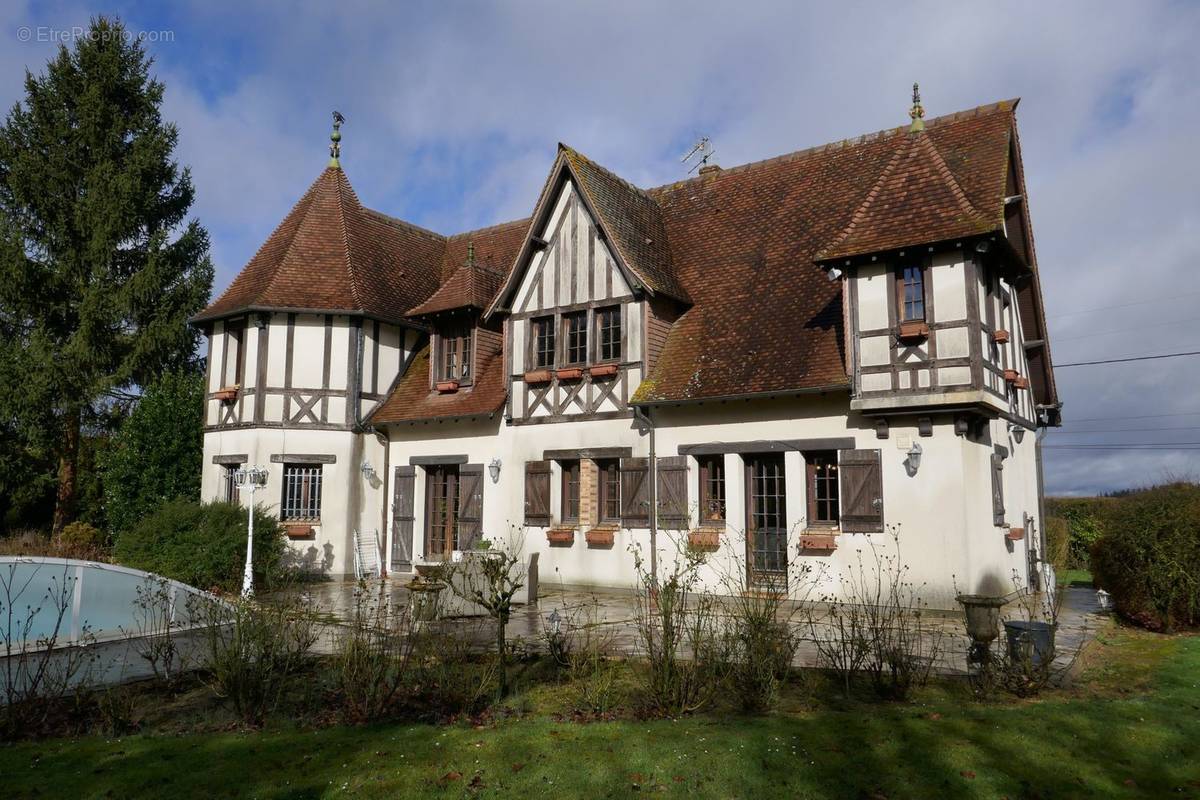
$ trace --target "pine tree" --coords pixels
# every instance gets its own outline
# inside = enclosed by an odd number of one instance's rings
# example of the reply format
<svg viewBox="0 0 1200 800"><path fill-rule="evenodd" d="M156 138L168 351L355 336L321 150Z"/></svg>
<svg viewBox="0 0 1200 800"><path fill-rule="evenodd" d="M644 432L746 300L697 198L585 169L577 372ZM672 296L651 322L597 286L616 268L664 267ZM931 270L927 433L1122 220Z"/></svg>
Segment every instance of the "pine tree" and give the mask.
<svg viewBox="0 0 1200 800"><path fill-rule="evenodd" d="M185 320L205 305L213 279L207 232L187 215L195 197L189 171L172 159L179 133L159 115L164 86L150 75L152 60L136 37L128 38L120 21L97 17L71 50L63 46L42 75L26 74L24 100L13 107L0 130L0 337L0 421L19 434L27 451L42 455L57 485L52 528L59 530L74 518L80 433L162 371L195 369L197 335Z"/></svg>

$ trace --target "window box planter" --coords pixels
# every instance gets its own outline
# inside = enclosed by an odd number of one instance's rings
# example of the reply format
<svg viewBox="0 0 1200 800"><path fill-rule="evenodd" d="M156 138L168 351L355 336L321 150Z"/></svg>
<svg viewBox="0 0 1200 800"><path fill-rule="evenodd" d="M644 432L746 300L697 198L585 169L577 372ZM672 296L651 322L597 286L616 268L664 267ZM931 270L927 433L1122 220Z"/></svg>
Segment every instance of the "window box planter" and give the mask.
<svg viewBox="0 0 1200 800"><path fill-rule="evenodd" d="M440 393L444 394L457 392L460 386L459 380L445 380L436 382L436 390Z"/></svg>
<svg viewBox="0 0 1200 800"><path fill-rule="evenodd" d="M591 377L596 378L612 377L618 373L619 369L617 364L603 364L599 365L595 365L589 368L589 373Z"/></svg>
<svg viewBox="0 0 1200 800"><path fill-rule="evenodd" d="M523 378L526 383L531 384L542 384L550 382L553 373L548 369L539 369L525 372Z"/></svg>
<svg viewBox="0 0 1200 800"><path fill-rule="evenodd" d="M310 540L315 538L315 527L310 523L284 523L283 527L286 535L289 540Z"/></svg>
<svg viewBox="0 0 1200 800"><path fill-rule="evenodd" d="M1022 527L1009 527L1005 534L1005 538L1010 541L1019 541L1024 539L1025 533L1025 529Z"/></svg>
<svg viewBox="0 0 1200 800"><path fill-rule="evenodd" d="M1004 375L1005 381L1009 383L1013 383L1017 381L1020 376L1015 369L1004 369Z"/></svg>
<svg viewBox="0 0 1200 800"><path fill-rule="evenodd" d="M1018 376L1014 382L1013 380L1013 386L1018 389L1025 389L1029 388L1029 379L1024 376Z"/></svg>
<svg viewBox="0 0 1200 800"><path fill-rule="evenodd" d="M612 528L594 528L586 532L585 539L589 548L610 548L614 545L615 537L615 530Z"/></svg>
<svg viewBox="0 0 1200 800"><path fill-rule="evenodd" d="M239 384L220 388L214 394L214 398L222 402L231 403L237 399L240 388Z"/></svg>
<svg viewBox="0 0 1200 800"><path fill-rule="evenodd" d="M572 381L581 380L583 372L582 368L573 367L571 368L562 368L557 370L556 373L557 378L562 381Z"/></svg>
<svg viewBox="0 0 1200 800"><path fill-rule="evenodd" d="M825 532L821 533L806 533L801 535L799 548L803 551L808 551L831 552L836 549L836 534L832 532Z"/></svg>
<svg viewBox="0 0 1200 800"><path fill-rule="evenodd" d="M899 327L898 337L902 340L919 340L927 338L929 334L929 326L923 321L910 321L901 323Z"/></svg>
<svg viewBox="0 0 1200 800"><path fill-rule="evenodd" d="M1010 342L1010 335L1009 331L1001 329L996 329L992 335L993 341L998 344L1004 344Z"/></svg>
<svg viewBox="0 0 1200 800"><path fill-rule="evenodd" d="M702 552L715 552L719 549L720 541L720 530L715 529L702 529L690 531L688 535L688 547L694 550Z"/></svg>
<svg viewBox="0 0 1200 800"><path fill-rule="evenodd" d="M547 539L550 546L563 547L569 547L573 545L576 532L574 528L561 527L559 528L552 528L547 531Z"/></svg>

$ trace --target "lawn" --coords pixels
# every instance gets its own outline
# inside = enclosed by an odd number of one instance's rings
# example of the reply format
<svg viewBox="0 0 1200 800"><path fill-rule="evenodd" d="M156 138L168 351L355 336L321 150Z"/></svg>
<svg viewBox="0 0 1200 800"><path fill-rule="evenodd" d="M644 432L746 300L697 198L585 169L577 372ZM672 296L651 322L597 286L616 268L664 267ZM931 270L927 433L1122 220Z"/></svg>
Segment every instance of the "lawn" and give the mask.
<svg viewBox="0 0 1200 800"><path fill-rule="evenodd" d="M1061 585L1074 585L1093 586L1093 576L1089 570L1081 569L1067 569L1058 573L1057 578L1057 582Z"/></svg>
<svg viewBox="0 0 1200 800"><path fill-rule="evenodd" d="M975 702L958 686L930 687L913 702L900 704L790 700L787 711L763 716L699 716L678 720L568 723L539 712L482 726L405 724L299 729L289 726L265 731L46 740L0 747L0 773L5 797L305 798L310 797L624 797L643 790L678 797L981 797L1200 797L1200 637L1165 637L1124 629L1106 631L1089 652L1081 681L1038 701Z"/></svg>

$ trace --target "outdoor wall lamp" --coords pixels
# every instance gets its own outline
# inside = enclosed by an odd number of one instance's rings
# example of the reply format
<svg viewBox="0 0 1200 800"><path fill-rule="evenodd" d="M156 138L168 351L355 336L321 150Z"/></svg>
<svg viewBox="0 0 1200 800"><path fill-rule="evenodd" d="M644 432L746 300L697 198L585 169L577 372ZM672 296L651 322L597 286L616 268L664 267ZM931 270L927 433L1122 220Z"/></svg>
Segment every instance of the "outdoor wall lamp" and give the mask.
<svg viewBox="0 0 1200 800"><path fill-rule="evenodd" d="M377 476L374 468L365 458L360 467L360 471L366 480L371 481Z"/></svg>
<svg viewBox="0 0 1200 800"><path fill-rule="evenodd" d="M907 452L907 457L905 460L906 471L910 477L915 476L919 468L922 456L922 446L915 441Z"/></svg>
<svg viewBox="0 0 1200 800"><path fill-rule="evenodd" d="M1009 429L1010 433L1017 444L1019 444L1024 440L1025 428L1015 423L1009 423Z"/></svg>
<svg viewBox="0 0 1200 800"><path fill-rule="evenodd" d="M498 483L502 462L500 458L496 457L491 460L488 466L489 475L494 483Z"/></svg>

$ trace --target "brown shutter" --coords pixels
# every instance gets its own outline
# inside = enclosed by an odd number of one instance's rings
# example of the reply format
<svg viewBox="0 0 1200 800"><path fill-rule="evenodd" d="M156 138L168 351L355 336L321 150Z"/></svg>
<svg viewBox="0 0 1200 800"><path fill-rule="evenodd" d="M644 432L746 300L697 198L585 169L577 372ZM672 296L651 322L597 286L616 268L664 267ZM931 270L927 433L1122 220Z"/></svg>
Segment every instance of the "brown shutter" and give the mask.
<svg viewBox="0 0 1200 800"><path fill-rule="evenodd" d="M1005 509L1003 487L1003 465L1004 455L1000 452L994 452L991 456L991 475L993 510L993 521L995 526L1002 526L1005 521Z"/></svg>
<svg viewBox="0 0 1200 800"><path fill-rule="evenodd" d="M458 550L468 550L473 549L477 541L482 538L483 483L483 474L484 468L482 464L466 464L459 467L460 484L459 489L458 530Z"/></svg>
<svg viewBox="0 0 1200 800"><path fill-rule="evenodd" d="M687 456L658 457L656 504L658 508L658 523L660 528L672 530L682 530L688 528L689 512L687 489Z"/></svg>
<svg viewBox="0 0 1200 800"><path fill-rule="evenodd" d="M525 524L531 526L548 526L550 522L551 473L550 462L546 461L532 461L525 464Z"/></svg>
<svg viewBox="0 0 1200 800"><path fill-rule="evenodd" d="M649 528L649 462L647 458L622 458L621 463L621 511L622 523L625 527L642 528Z"/></svg>
<svg viewBox="0 0 1200 800"><path fill-rule="evenodd" d="M840 522L841 530L848 532L879 532L884 530L884 510L881 475L881 450L841 450L839 454Z"/></svg>
<svg viewBox="0 0 1200 800"><path fill-rule="evenodd" d="M393 534L391 550L391 570L399 572L407 572L412 570L413 531L414 523L415 466L398 466L394 468L393 481Z"/></svg>

